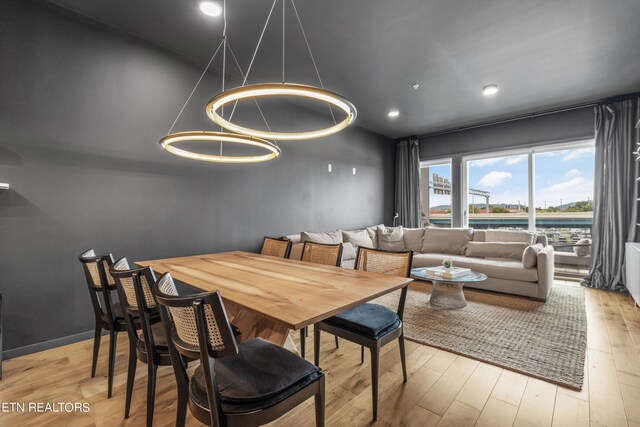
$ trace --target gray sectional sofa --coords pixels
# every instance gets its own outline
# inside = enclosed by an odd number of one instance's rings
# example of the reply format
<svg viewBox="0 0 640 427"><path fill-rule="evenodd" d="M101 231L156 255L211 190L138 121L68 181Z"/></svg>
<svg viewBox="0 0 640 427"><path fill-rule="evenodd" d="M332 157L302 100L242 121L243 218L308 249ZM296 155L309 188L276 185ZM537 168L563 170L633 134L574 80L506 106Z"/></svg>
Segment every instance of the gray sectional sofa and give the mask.
<svg viewBox="0 0 640 427"><path fill-rule="evenodd" d="M380 225L359 230L349 231L338 230L318 233L307 232L284 236L293 242L291 258L300 259L304 241L313 241L321 243L344 243L342 267L353 268L358 245L390 250L414 250L413 267L429 267L441 265L444 259L451 259L455 266L468 268L486 274L488 279L482 282L470 283L464 286L475 288L523 296L543 301L547 299L553 285L554 271L554 249L548 244L546 236L523 231L427 228L409 229L399 227L391 228Z"/></svg>

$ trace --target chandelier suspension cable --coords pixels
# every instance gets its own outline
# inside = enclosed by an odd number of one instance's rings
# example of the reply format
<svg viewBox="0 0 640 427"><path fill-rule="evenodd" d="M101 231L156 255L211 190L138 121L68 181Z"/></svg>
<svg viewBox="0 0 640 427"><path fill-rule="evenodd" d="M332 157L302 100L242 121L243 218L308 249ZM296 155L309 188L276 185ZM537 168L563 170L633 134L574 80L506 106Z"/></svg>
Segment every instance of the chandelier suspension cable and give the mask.
<svg viewBox="0 0 640 427"><path fill-rule="evenodd" d="M255 49L252 55L246 74L242 73L242 68L238 65L240 69L241 74L243 74L243 81L241 86L245 86L247 82L250 73L255 59L260 46L264 35L270 21L273 11L278 0L274 0L262 30ZM234 114L238 103L238 99L234 103L232 110L229 117L229 121L232 120Z"/></svg>
<svg viewBox="0 0 640 427"><path fill-rule="evenodd" d="M183 113L187 105L210 67L224 41L222 40L213 54L208 63L197 82L193 88L187 99L183 105L173 123L167 132L167 136L171 133L176 124Z"/></svg>
<svg viewBox="0 0 640 427"><path fill-rule="evenodd" d="M282 0L282 82L284 85L285 81L285 10L286 0Z"/></svg>
<svg viewBox="0 0 640 427"><path fill-rule="evenodd" d="M244 78L244 73L234 52L229 42L228 47L232 57L242 77ZM253 98L253 100L259 112L268 131L271 132L271 129L261 108L258 103L257 99ZM275 139L270 141L277 147L279 145ZM233 110L230 116L230 121L233 114Z"/></svg>
<svg viewBox="0 0 640 427"><path fill-rule="evenodd" d="M226 91L225 90L226 62L227 39L226 32L227 27L226 12L226 0L223 0L223 38L222 36L223 42L223 60L222 83L222 92ZM219 155L222 156L223 154L223 143L220 139ZM224 119L224 105L221 110L221 115ZM224 132L224 127L220 126L220 132Z"/></svg>
<svg viewBox="0 0 640 427"><path fill-rule="evenodd" d="M291 3L298 22L308 51L313 65L320 84L321 88L324 89L324 85L321 77L313 54L305 31L296 7L294 0L291 0ZM334 124L336 124L336 120L330 104L328 103L328 107L332 117Z"/></svg>

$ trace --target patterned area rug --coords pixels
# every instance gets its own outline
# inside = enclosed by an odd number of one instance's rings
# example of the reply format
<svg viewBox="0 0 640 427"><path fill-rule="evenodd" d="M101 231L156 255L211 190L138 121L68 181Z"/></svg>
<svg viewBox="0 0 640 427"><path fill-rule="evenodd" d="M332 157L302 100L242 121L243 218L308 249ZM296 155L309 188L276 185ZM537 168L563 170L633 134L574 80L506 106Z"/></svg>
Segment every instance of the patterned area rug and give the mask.
<svg viewBox="0 0 640 427"><path fill-rule="evenodd" d="M581 389L583 383L585 356L587 340L587 325L584 289L578 286L555 285L547 302L543 303L525 298L464 289L467 307L457 310L444 310L432 309L429 303L431 285L421 282L414 282L409 289L404 316L405 338L424 344L466 356L573 389ZM378 298L374 301L396 309L399 296L398 292Z"/></svg>

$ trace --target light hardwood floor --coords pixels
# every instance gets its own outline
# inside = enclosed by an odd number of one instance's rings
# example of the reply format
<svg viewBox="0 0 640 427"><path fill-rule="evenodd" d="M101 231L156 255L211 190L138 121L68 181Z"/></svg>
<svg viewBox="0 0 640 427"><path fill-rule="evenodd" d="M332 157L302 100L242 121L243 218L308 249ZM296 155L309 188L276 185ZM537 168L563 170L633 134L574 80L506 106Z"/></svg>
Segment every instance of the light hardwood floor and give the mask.
<svg viewBox="0 0 640 427"><path fill-rule="evenodd" d="M583 426L640 426L640 311L629 297L607 292L586 289L586 300L588 319L588 349L584 389L577 392L467 358L407 341L408 382L403 385L397 345L389 345L383 349L380 362L379 421L373 425L414 426L547 426L560 427ZM0 402L89 402L91 410L87 413L63 414L38 414L0 413L0 426L137 426L145 423L146 366L139 363L130 419L123 421L127 355L126 337L122 334L119 340L113 399L106 399L106 375L107 337L103 337L97 377L89 379L92 342L86 341L6 361L4 378L0 383ZM339 349L334 349L333 338L323 334L322 364L327 376L327 398L326 409L328 426L362 426L371 424L371 393L369 363L360 364L360 348L343 340ZM161 367L159 371L154 426L174 426L175 408L174 378L170 367ZM314 426L313 399L274 422L278 426ZM189 415L187 426L201 425Z"/></svg>

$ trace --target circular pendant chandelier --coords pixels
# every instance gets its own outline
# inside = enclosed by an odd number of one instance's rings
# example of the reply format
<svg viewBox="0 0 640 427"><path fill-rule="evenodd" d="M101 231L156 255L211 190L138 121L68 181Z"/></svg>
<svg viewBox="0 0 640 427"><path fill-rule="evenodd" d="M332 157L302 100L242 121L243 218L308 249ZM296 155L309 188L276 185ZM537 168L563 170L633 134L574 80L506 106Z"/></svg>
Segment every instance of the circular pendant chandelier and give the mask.
<svg viewBox="0 0 640 427"><path fill-rule="evenodd" d="M159 141L160 146L169 153L189 159L217 163L255 163L269 161L280 156L281 150L275 141L273 143L264 139L242 134L221 131L194 131L172 132L183 112L217 55L221 47L223 48L223 60L222 91L225 91L226 57L228 44L226 34L226 6L223 1L224 26L222 40L213 54L207 65L178 114L166 136ZM178 145L186 142L204 142L208 144L219 143L219 154L212 154L188 149ZM264 152L263 154L231 155L223 153L223 143L239 146L258 148Z"/></svg>
<svg viewBox="0 0 640 427"><path fill-rule="evenodd" d="M167 151L175 155L190 159L210 162L225 163L253 163L269 161L278 157L281 153L280 148L274 144L266 140L254 137L224 132L202 131L189 131L185 132L179 132L170 134L160 140L161 147ZM216 143L221 142L253 146L264 150L267 154L257 155L247 155L235 156L229 155L201 153L196 151L179 148L176 144L184 142L198 142L196 141Z"/></svg>
<svg viewBox="0 0 640 427"><path fill-rule="evenodd" d="M321 87L285 82L285 22L286 0L282 0L282 83L263 83L247 85L247 80L257 53L259 49L266 29L278 0L274 0L261 33L246 73L242 86L224 91L210 100L205 111L207 115L213 122L230 131L255 137L276 140L303 140L323 137L337 133L349 126L355 121L357 114L354 105L345 98L331 91L325 89L298 12L294 0L290 0L298 22L308 51ZM316 100L327 103L334 125L323 128L309 131L300 131L278 132L247 127L232 122L234 112L238 101L257 98L290 97ZM232 112L229 118L225 119L219 112L229 103L234 103ZM338 122L333 112L332 106L345 113L345 118Z"/></svg>
<svg viewBox="0 0 640 427"><path fill-rule="evenodd" d="M265 138L277 140L298 140L318 138L337 133L350 125L355 119L357 114L354 106L346 99L328 90L306 85L287 83L263 83L239 87L228 90L214 97L208 104L206 108L206 114L213 122L231 131L260 138ZM242 100L254 98L273 97L275 96L297 97L322 101L337 107L346 114L345 119L329 127L311 131L295 132L283 132L265 131L242 126L225 119L218 113L225 105Z"/></svg>

